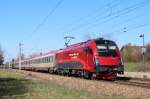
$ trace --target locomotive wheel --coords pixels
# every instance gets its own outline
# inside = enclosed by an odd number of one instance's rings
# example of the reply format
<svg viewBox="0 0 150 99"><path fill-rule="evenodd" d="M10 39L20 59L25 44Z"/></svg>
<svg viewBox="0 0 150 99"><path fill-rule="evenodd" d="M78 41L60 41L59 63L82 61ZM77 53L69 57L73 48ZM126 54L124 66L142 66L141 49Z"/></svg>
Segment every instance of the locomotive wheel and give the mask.
<svg viewBox="0 0 150 99"><path fill-rule="evenodd" d="M86 79L91 79L92 77L92 73L88 71L83 71L83 78Z"/></svg>
<svg viewBox="0 0 150 99"><path fill-rule="evenodd" d="M53 70L49 68L48 71L51 75L52 74L55 72Z"/></svg>

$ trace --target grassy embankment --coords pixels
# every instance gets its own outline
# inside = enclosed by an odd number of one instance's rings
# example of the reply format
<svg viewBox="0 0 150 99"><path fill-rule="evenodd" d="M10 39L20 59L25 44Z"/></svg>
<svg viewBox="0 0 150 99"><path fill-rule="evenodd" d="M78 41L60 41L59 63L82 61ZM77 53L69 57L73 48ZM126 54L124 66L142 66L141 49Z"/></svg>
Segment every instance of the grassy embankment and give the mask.
<svg viewBox="0 0 150 99"><path fill-rule="evenodd" d="M143 62L134 62L130 63L124 63L125 69L125 71L134 72L150 72L150 62L146 62L144 67L142 63Z"/></svg>
<svg viewBox="0 0 150 99"><path fill-rule="evenodd" d="M36 80L27 79L24 77L18 74L16 74L12 72L8 71L0 70L0 99L130 99L129 97L119 96L110 96L102 94L96 95L98 94L92 93L90 93L86 91L79 90L75 90L70 88L66 88L64 87L48 81L41 81L34 79Z"/></svg>

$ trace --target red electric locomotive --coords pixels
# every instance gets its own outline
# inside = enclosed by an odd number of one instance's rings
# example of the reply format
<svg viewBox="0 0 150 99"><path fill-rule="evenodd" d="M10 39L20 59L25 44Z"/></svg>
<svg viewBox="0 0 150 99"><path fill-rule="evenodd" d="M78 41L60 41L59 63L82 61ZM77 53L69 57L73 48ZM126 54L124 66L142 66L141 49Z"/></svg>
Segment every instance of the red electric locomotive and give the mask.
<svg viewBox="0 0 150 99"><path fill-rule="evenodd" d="M52 70L54 70L54 72L65 74L75 74L81 76L82 76L85 78L91 78L93 77L107 79L115 79L117 74L117 73L122 74L124 73L124 66L123 66L120 54L120 52L117 46L114 41L106 40L105 40L102 38L97 38L99 39L94 39L84 42L72 45L64 49L60 50L56 53L56 63Z"/></svg>

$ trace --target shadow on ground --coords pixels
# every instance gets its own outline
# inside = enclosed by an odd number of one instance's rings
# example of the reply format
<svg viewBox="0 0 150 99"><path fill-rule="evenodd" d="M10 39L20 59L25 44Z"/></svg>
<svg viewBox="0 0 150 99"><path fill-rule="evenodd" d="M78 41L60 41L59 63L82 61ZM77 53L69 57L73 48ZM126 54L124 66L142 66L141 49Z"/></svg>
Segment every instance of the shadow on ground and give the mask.
<svg viewBox="0 0 150 99"><path fill-rule="evenodd" d="M8 98L9 99L16 96L21 95L22 95L27 92L27 88L28 90L27 85L27 83L30 81L22 79L8 78L0 78L0 99L4 98Z"/></svg>
<svg viewBox="0 0 150 99"><path fill-rule="evenodd" d="M131 78L129 77L117 77L117 80L126 81L131 80Z"/></svg>

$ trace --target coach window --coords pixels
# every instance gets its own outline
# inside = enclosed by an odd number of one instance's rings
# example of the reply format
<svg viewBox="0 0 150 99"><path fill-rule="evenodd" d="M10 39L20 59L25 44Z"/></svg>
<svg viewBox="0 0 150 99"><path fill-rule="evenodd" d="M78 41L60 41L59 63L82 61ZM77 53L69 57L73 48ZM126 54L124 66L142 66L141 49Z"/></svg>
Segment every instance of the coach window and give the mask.
<svg viewBox="0 0 150 99"><path fill-rule="evenodd" d="M49 58L49 62L51 62L51 55Z"/></svg>
<svg viewBox="0 0 150 99"><path fill-rule="evenodd" d="M43 63L43 58L41 58L41 63Z"/></svg>
<svg viewBox="0 0 150 99"><path fill-rule="evenodd" d="M48 62L48 57L46 58L47 60L47 64Z"/></svg>
<svg viewBox="0 0 150 99"><path fill-rule="evenodd" d="M45 64L47 62L47 58L45 56Z"/></svg>
<svg viewBox="0 0 150 99"><path fill-rule="evenodd" d="M49 62L49 57L47 57L47 62Z"/></svg>
<svg viewBox="0 0 150 99"><path fill-rule="evenodd" d="M48 60L47 61L47 56L46 59L46 64Z"/></svg>
<svg viewBox="0 0 150 99"><path fill-rule="evenodd" d="M49 57L47 57L47 64L49 61Z"/></svg>
<svg viewBox="0 0 150 99"><path fill-rule="evenodd" d="M51 61L51 55L50 57L50 63Z"/></svg>
<svg viewBox="0 0 150 99"><path fill-rule="evenodd" d="M46 58L44 58L44 64L46 62Z"/></svg>
<svg viewBox="0 0 150 99"><path fill-rule="evenodd" d="M42 58L42 63L44 63L44 58Z"/></svg>
<svg viewBox="0 0 150 99"><path fill-rule="evenodd" d="M51 58L51 62L53 62L53 55Z"/></svg>
<svg viewBox="0 0 150 99"><path fill-rule="evenodd" d="M49 57L47 57L48 61L49 63Z"/></svg>
<svg viewBox="0 0 150 99"><path fill-rule="evenodd" d="M44 63L46 63L46 56L44 59Z"/></svg>
<svg viewBox="0 0 150 99"><path fill-rule="evenodd" d="M42 63L44 63L44 58L42 58Z"/></svg>
<svg viewBox="0 0 150 99"><path fill-rule="evenodd" d="M43 63L45 63L45 58L43 58Z"/></svg>
<svg viewBox="0 0 150 99"><path fill-rule="evenodd" d="M36 58L34 61L34 64L36 64Z"/></svg>
<svg viewBox="0 0 150 99"><path fill-rule="evenodd" d="M46 58L46 64L48 61L46 56Z"/></svg>
<svg viewBox="0 0 150 99"><path fill-rule="evenodd" d="M40 58L40 63L42 63L42 58Z"/></svg>
<svg viewBox="0 0 150 99"><path fill-rule="evenodd" d="M38 63L40 63L40 61L42 60L38 59Z"/></svg>
<svg viewBox="0 0 150 99"><path fill-rule="evenodd" d="M43 58L43 63L45 63L45 58Z"/></svg>
<svg viewBox="0 0 150 99"><path fill-rule="evenodd" d="M52 62L52 55L50 58L50 62Z"/></svg>
<svg viewBox="0 0 150 99"><path fill-rule="evenodd" d="M40 57L40 63L42 63L42 59Z"/></svg>
<svg viewBox="0 0 150 99"><path fill-rule="evenodd" d="M52 62L52 55L50 58L50 62Z"/></svg>
<svg viewBox="0 0 150 99"><path fill-rule="evenodd" d="M52 62L54 62L54 56L52 56Z"/></svg>
<svg viewBox="0 0 150 99"><path fill-rule="evenodd" d="M52 62L52 57L51 55L50 61Z"/></svg>
<svg viewBox="0 0 150 99"><path fill-rule="evenodd" d="M48 61L48 57L46 57L46 64Z"/></svg>
<svg viewBox="0 0 150 99"><path fill-rule="evenodd" d="M51 59L49 56L49 61L50 63Z"/></svg>

